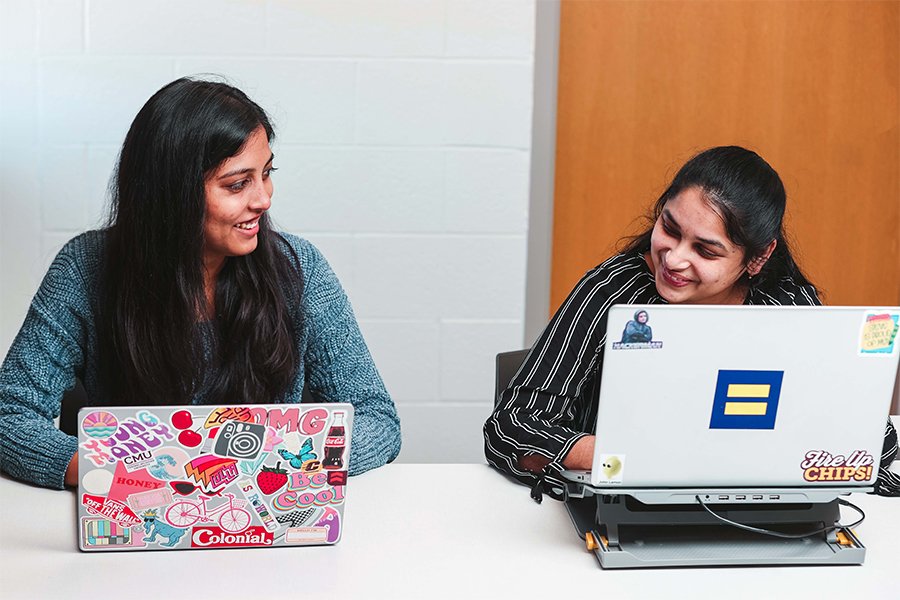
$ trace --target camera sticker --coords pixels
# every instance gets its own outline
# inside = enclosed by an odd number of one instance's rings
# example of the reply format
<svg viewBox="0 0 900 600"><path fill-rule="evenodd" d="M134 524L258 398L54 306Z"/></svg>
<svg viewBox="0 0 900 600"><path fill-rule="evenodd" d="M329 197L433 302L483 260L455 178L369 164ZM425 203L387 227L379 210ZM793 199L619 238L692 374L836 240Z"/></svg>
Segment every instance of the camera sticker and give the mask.
<svg viewBox="0 0 900 600"><path fill-rule="evenodd" d="M222 426L216 438L213 453L219 456L251 461L255 460L262 451L267 437L267 429L265 425L236 421L226 421Z"/></svg>

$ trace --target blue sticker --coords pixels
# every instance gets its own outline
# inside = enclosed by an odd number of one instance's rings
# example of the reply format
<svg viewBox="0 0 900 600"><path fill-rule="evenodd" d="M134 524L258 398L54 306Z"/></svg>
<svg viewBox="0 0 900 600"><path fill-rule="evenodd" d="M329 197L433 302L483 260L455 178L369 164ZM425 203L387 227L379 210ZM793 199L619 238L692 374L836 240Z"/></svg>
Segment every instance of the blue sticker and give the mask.
<svg viewBox="0 0 900 600"><path fill-rule="evenodd" d="M719 370L709 429L774 429L784 371Z"/></svg>

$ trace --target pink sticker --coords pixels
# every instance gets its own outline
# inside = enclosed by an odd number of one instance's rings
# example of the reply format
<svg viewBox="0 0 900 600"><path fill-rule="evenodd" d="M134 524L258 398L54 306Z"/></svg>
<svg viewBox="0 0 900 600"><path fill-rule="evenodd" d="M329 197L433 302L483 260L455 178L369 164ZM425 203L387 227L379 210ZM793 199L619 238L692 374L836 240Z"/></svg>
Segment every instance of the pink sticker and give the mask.
<svg viewBox="0 0 900 600"><path fill-rule="evenodd" d="M123 463L119 462L116 467L109 493L108 495L110 499L116 500L124 504L130 495L150 490L155 490L166 486L166 484L151 476L146 469L142 469L132 472L128 472L127 468Z"/></svg>
<svg viewBox="0 0 900 600"><path fill-rule="evenodd" d="M204 455L194 459L185 465L185 472L188 477L194 479L197 483L201 483L206 491L211 491L221 487L237 479L239 475L235 459L226 458L210 455Z"/></svg>
<svg viewBox="0 0 900 600"><path fill-rule="evenodd" d="M136 513L151 508L167 505L173 503L173 493L167 488L163 487L155 490L151 490L130 495L127 502L130 508Z"/></svg>
<svg viewBox="0 0 900 600"><path fill-rule="evenodd" d="M92 514L96 514L121 524L130 526L141 523L141 519L127 506L124 503L99 496L84 494L82 497L82 503L87 511Z"/></svg>

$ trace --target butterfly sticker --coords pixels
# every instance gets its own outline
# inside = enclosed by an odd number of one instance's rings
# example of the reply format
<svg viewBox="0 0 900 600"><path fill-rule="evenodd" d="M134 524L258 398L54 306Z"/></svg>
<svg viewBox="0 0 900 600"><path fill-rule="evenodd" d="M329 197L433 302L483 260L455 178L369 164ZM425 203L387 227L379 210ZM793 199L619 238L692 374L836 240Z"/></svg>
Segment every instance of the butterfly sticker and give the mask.
<svg viewBox="0 0 900 600"><path fill-rule="evenodd" d="M280 433L270 426L268 427L265 444L262 452L269 452L273 451L276 446L285 440L277 434Z"/></svg>
<svg viewBox="0 0 900 600"><path fill-rule="evenodd" d="M281 456L290 462L291 467L297 469L301 469L304 462L317 459L317 455L313 451L313 444L311 438L307 438L297 454L292 453L285 449L279 449L278 451Z"/></svg>

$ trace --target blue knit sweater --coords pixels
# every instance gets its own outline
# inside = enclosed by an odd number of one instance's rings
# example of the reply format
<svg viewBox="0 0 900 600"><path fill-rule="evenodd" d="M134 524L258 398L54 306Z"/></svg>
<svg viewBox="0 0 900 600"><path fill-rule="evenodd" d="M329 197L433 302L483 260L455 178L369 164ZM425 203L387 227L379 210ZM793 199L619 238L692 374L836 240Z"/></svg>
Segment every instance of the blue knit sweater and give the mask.
<svg viewBox="0 0 900 600"><path fill-rule="evenodd" d="M105 262L106 238L104 231L92 231L74 238L57 255L33 300L25 320L0 369L0 448L3 470L14 477L46 487L62 489L65 470L77 449L77 439L58 430L52 420L59 415L63 392L74 387L77 377L84 383L89 405L102 406L111 404L99 375L98 332L95 316L99 291L98 281ZM379 375L359 329L349 301L325 258L312 244L297 237L283 234L298 256L303 279L303 291L295 337L301 361L287 401L300 402L305 380L314 399L323 402L350 402L355 406L349 469L351 476L382 465L397 457L401 444L400 425L396 410ZM196 397L194 404L206 403L204 398Z"/></svg>

